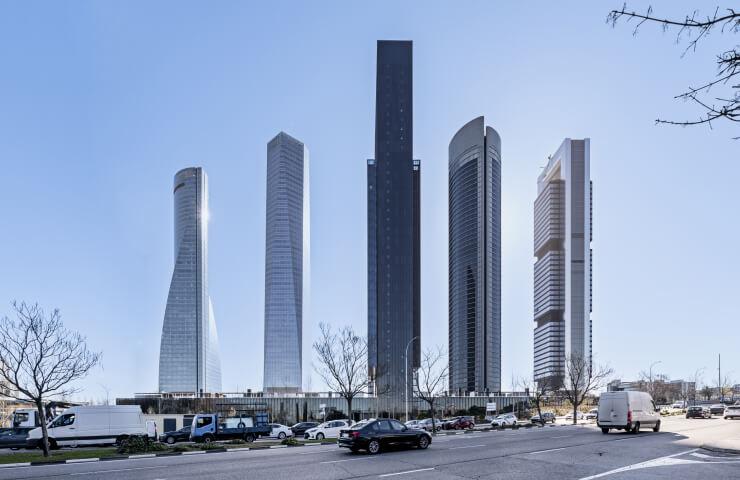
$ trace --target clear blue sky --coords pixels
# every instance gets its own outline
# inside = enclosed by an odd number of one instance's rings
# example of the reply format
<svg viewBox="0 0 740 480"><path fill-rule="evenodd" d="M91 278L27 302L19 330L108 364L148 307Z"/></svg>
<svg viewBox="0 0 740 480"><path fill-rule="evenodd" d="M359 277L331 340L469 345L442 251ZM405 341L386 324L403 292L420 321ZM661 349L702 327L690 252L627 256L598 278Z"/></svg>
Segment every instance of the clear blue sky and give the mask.
<svg viewBox="0 0 740 480"><path fill-rule="evenodd" d="M305 142L311 152L312 322L304 326L309 344L319 321L366 330L366 238L365 159L373 156L376 39L414 40L415 157L422 159L422 344L447 344L447 145L458 128L479 114L501 134L503 145L503 382L532 372L532 210L539 170L565 137L590 137L594 202L594 350L599 362L609 363L622 378L633 378L653 361L662 360L657 370L679 379L707 366L706 381L716 378L716 356L721 351L725 368L739 381L737 248L740 141L730 139L739 133L718 122L713 129L654 126L656 116L682 119L699 112L671 96L714 75L714 55L738 42L737 36L713 34L684 59L673 34L645 27L635 39L626 24L614 29L604 23L608 10L623 1L605 2L379 2L3 2L0 8L0 219L0 314L10 314L11 299L25 299L60 308L67 326L85 333L91 347L104 351L103 366L82 383L84 399L116 396L156 390L160 333L173 260L172 175L183 166L201 165L208 171L211 191L210 286L220 337L225 389L261 388L264 283L265 175L266 142L282 129ZM655 1L655 12L679 17L701 2Z"/></svg>

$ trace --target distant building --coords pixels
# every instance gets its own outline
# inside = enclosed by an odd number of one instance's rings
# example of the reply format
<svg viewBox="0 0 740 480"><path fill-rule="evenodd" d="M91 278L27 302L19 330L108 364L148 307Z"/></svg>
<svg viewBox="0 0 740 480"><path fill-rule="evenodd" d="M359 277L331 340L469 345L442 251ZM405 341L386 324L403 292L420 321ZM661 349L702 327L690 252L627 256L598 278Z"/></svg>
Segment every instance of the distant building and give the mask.
<svg viewBox="0 0 740 480"><path fill-rule="evenodd" d="M281 131L267 145L266 229L264 347L264 392L283 393L301 392L302 388L303 323L308 300L307 295L310 275L309 160L308 151L303 143Z"/></svg>
<svg viewBox="0 0 740 480"><path fill-rule="evenodd" d="M590 170L590 140L565 139L538 178L538 194L534 207L534 253L536 260L534 267L534 378L538 381L549 379L556 382L561 382L565 374L565 360L570 355L581 357L590 363L592 358L591 325L592 209Z"/></svg>
<svg viewBox="0 0 740 480"><path fill-rule="evenodd" d="M482 116L469 122L456 133L449 145L449 387L452 392L495 392L501 390L501 140L494 128L486 127Z"/></svg>
<svg viewBox="0 0 740 480"><path fill-rule="evenodd" d="M402 412L406 392L412 393L411 369L418 368L420 357L420 161L413 159L413 108L412 41L378 41L377 52L375 130L375 158L367 161L368 224L368 366L374 381L371 389L379 394L380 410L386 415L397 416Z"/></svg>
<svg viewBox="0 0 740 480"><path fill-rule="evenodd" d="M221 391L221 369L216 325L208 289L208 187L207 176L201 167L181 169L175 176L173 189L174 201L174 236L175 262L168 295L162 331L159 364L159 392L193 393L197 395Z"/></svg>

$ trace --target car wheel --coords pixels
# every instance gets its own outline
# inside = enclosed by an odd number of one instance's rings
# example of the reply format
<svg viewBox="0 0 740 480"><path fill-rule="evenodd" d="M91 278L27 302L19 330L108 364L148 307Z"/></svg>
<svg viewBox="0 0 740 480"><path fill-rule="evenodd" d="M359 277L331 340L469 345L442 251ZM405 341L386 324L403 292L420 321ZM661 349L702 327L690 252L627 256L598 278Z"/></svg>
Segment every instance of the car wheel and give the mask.
<svg viewBox="0 0 740 480"><path fill-rule="evenodd" d="M210 444L213 440L212 436L209 434L207 434L203 436L203 442L206 444Z"/></svg>
<svg viewBox="0 0 740 480"><path fill-rule="evenodd" d="M175 443L175 438L171 436L168 436L166 439L166 443L171 445Z"/></svg>
<svg viewBox="0 0 740 480"><path fill-rule="evenodd" d="M609 429L607 428L601 428L602 435L603 434L607 434L609 433Z"/></svg>
<svg viewBox="0 0 740 480"><path fill-rule="evenodd" d="M653 432L659 432L660 430L660 422L659 420L653 428Z"/></svg>
<svg viewBox="0 0 740 480"><path fill-rule="evenodd" d="M426 449L429 445L429 440L426 435L422 435L419 439L417 444L418 448L422 449Z"/></svg>
<svg viewBox="0 0 740 480"><path fill-rule="evenodd" d="M318 433L317 435L316 433L316 439L319 440L323 440L325 437L326 436L322 433Z"/></svg>
<svg viewBox="0 0 740 480"><path fill-rule="evenodd" d="M638 421L633 427L631 433L634 434L638 434L640 431L640 424Z"/></svg>
<svg viewBox="0 0 740 480"><path fill-rule="evenodd" d="M278 435L278 439L282 440L286 438L286 434L284 432L280 432Z"/></svg>
<svg viewBox="0 0 740 480"><path fill-rule="evenodd" d="M57 443L54 438L49 438L48 441L50 450L57 450L59 447Z"/></svg>
<svg viewBox="0 0 740 480"><path fill-rule="evenodd" d="M248 433L244 435L244 440L249 443L253 442L255 439L255 435L252 433Z"/></svg>
<svg viewBox="0 0 740 480"><path fill-rule="evenodd" d="M368 444L368 453L372 454L376 454L380 452L380 443L376 440L371 440Z"/></svg>

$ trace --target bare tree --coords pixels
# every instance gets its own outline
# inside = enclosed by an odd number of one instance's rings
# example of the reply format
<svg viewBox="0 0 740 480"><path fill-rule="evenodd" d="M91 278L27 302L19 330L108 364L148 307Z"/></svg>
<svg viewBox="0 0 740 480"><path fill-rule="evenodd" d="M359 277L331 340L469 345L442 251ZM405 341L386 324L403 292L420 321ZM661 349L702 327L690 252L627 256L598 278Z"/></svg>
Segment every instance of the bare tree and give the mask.
<svg viewBox="0 0 740 480"><path fill-rule="evenodd" d="M414 388L417 397L428 404L432 420L432 432L436 432L436 412L435 405L437 400L445 393L447 388L448 372L449 365L446 358L443 347L439 346L435 349L427 349L423 352L420 366L417 372Z"/></svg>
<svg viewBox="0 0 740 480"><path fill-rule="evenodd" d="M733 390L732 386L732 382L729 375L725 374L721 379L717 379L716 381L718 397L719 401L724 401L726 395L729 395Z"/></svg>
<svg viewBox="0 0 740 480"><path fill-rule="evenodd" d="M593 365L582 356L574 354L570 354L566 356L565 369L565 375L561 390L564 397L571 402L573 409L573 423L577 424L577 417L578 409L588 395L605 384L613 373L612 369L606 366L597 365Z"/></svg>
<svg viewBox="0 0 740 480"><path fill-rule="evenodd" d="M543 378L539 380L534 380L533 378L525 377L519 380L516 384L525 391L534 404L541 423L544 425L541 408L543 401L552 394L557 391L557 379L552 377Z"/></svg>
<svg viewBox="0 0 740 480"><path fill-rule="evenodd" d="M59 310L55 309L48 317L38 304L29 305L24 302L13 302L16 319L5 317L0 321L0 378L15 389L18 400L29 400L35 404L40 419L45 419L44 402L54 396L61 397L68 396L78 391L71 385L74 381L86 376L91 369L99 363L102 354L88 350L85 337L76 332L67 330L62 323ZM46 422L42 420L41 425L43 438L41 444L44 456L49 456L50 447Z"/></svg>
<svg viewBox="0 0 740 480"><path fill-rule="evenodd" d="M366 339L357 335L351 327L345 327L335 334L328 325L320 323L321 337L314 343L313 347L318 357L319 365L313 367L331 390L336 392L347 401L349 419L352 420L352 402L355 397L366 391L370 380L368 374L368 348Z"/></svg>
<svg viewBox="0 0 740 480"><path fill-rule="evenodd" d="M706 385L701 389L701 393L705 400L709 401L711 398L712 392L711 388L707 385Z"/></svg>
<svg viewBox="0 0 740 480"><path fill-rule="evenodd" d="M694 120L678 121L657 119L655 123L687 126L691 125L708 124L711 128L711 123L718 119L726 119L733 122L740 122L740 45L736 45L716 56L717 72L713 80L704 82L695 87L689 86L687 90L674 98L696 103L705 111ZM636 24L632 35L636 35L642 24L649 23L660 25L664 32L672 28L677 29L677 43L685 37L690 40L682 55L690 51L694 52L698 42L717 29L721 32L740 33L740 13L730 8L723 10L716 8L713 14L701 16L697 10L681 19L661 18L653 15L652 7L648 7L644 14L629 10L625 2L621 10L612 10L607 17L607 22L614 26L623 18L628 22L634 20ZM723 90L714 98L706 98L712 88Z"/></svg>

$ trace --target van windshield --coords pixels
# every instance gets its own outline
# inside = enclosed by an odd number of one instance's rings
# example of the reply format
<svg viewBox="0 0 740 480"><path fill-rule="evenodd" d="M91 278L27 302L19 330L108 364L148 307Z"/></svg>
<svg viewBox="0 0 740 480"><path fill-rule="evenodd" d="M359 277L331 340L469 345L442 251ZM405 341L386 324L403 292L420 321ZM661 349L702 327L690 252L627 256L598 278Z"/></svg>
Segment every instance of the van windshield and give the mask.
<svg viewBox="0 0 740 480"><path fill-rule="evenodd" d="M55 418L49 425L50 428L54 428L59 427L68 426L73 424L75 420L75 413L70 413L72 414L67 414L61 415Z"/></svg>

